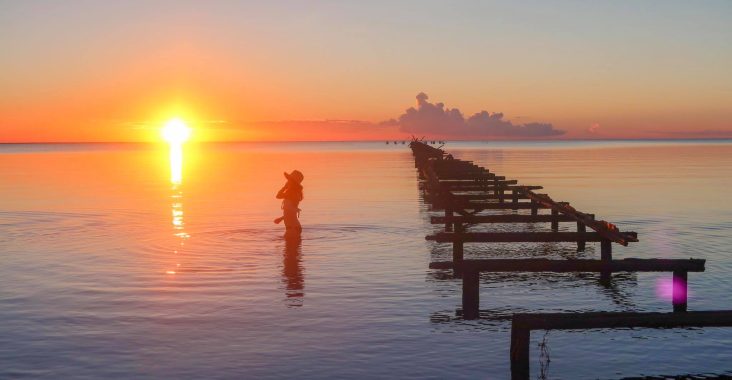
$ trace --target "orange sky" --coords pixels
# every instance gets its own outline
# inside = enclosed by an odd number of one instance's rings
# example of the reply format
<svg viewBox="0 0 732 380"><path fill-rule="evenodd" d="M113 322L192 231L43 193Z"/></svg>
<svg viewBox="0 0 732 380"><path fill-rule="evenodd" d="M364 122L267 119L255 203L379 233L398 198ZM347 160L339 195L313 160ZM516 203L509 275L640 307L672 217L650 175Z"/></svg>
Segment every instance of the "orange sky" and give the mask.
<svg viewBox="0 0 732 380"><path fill-rule="evenodd" d="M163 121L179 115L194 128L193 140L329 140L400 139L423 129L421 122L436 123L427 135L444 138L682 138L732 137L732 41L732 30L727 22L732 6L728 1L682 4L557 3L553 5L511 2L492 4L465 2L450 9L430 2L394 5L388 2L331 2L251 4L228 2L153 2L118 4L79 1L58 2L5 2L0 7L0 134L1 142L98 141L157 141ZM486 129L450 129L426 112L407 127L400 119L420 91L429 94L429 105L444 103L444 109L458 109L466 120L482 110L504 114L497 134ZM547 122L557 134L533 135L524 132L523 125Z"/></svg>

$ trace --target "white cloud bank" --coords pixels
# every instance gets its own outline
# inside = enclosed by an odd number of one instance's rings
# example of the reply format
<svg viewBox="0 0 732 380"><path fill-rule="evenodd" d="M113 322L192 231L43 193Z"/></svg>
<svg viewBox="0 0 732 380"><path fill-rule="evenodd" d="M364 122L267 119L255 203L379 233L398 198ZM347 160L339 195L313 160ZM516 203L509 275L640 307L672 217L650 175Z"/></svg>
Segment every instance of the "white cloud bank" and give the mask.
<svg viewBox="0 0 732 380"><path fill-rule="evenodd" d="M461 111L456 108L446 108L443 103L432 103L428 101L428 94L420 93L416 96L417 106L408 108L399 118L382 122L382 125L397 125L402 132L417 134L435 134L447 136L466 137L494 136L499 137L547 137L563 135L566 131L556 129L550 123L537 123L515 124L503 118L503 113L491 113L487 111L478 112L466 119Z"/></svg>

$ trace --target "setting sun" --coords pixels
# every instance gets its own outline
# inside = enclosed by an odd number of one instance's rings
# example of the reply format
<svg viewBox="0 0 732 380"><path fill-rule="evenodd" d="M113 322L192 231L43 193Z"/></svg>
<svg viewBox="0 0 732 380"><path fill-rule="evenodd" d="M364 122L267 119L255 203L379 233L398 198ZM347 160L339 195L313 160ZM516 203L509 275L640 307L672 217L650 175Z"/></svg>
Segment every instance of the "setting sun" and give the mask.
<svg viewBox="0 0 732 380"><path fill-rule="evenodd" d="M174 118L167 122L164 127L162 131L163 137L166 141L172 144L185 142L190 136L191 131L184 121L179 118Z"/></svg>

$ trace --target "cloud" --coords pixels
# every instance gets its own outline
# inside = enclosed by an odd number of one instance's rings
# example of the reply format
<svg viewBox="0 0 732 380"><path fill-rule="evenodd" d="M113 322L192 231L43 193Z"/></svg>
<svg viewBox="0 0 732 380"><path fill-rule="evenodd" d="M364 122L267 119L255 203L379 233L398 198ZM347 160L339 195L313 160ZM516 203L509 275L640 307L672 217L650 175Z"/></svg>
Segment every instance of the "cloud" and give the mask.
<svg viewBox="0 0 732 380"><path fill-rule="evenodd" d="M416 107L410 107L398 118L385 121L379 124L390 126L397 125L402 132L418 134L434 134L450 136L474 137L485 136L516 137L545 137L563 135L565 131L555 129L551 123L536 123L516 124L504 119L503 113L491 113L487 111L478 112L466 119L461 111L457 108L448 108L442 103L431 103L427 94L419 93L416 97L417 103Z"/></svg>

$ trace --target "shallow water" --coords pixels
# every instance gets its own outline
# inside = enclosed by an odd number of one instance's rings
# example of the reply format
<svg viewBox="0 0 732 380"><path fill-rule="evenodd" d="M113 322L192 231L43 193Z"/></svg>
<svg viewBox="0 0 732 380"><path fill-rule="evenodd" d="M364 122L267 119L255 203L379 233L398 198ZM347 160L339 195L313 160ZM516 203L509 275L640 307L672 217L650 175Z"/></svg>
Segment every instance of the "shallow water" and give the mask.
<svg viewBox="0 0 732 380"><path fill-rule="evenodd" d="M504 274L482 276L481 305L483 320L463 322L456 313L460 303L460 282L451 279L448 271L428 270L428 262L449 257L451 246L424 241L424 236L441 228L428 224L431 213L422 200L409 147L379 143L250 143L186 145L181 185L171 185L166 146L122 144L0 145L0 378L429 378L502 379L508 376L509 315L514 312L587 311L671 311L662 291L671 274L617 274L610 289L603 288L593 274ZM615 245L614 257L707 258L706 273L689 273L690 310L732 309L732 208L726 190L732 188L732 142L659 142L448 143L445 148L459 158L468 159L525 184L540 184L556 200L570 201L574 207L639 233L640 242L625 248ZM715 329L551 331L547 337L550 356L548 379L615 378L642 375L732 372L732 329ZM305 173L302 221L304 228L302 244L287 244L282 239L282 227L271 222L281 212L274 194L284 181L281 172L297 168ZM573 244L526 244L466 245L466 257L577 257ZM532 376L539 374L541 332L532 333ZM590 243L582 257L598 257L599 246Z"/></svg>

